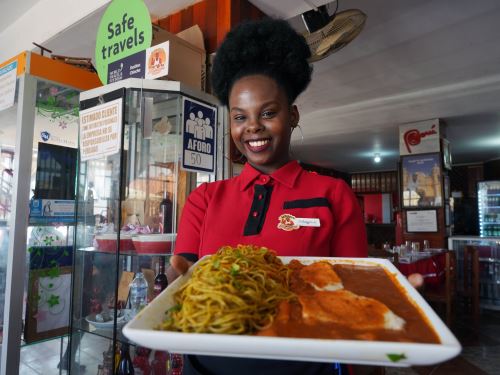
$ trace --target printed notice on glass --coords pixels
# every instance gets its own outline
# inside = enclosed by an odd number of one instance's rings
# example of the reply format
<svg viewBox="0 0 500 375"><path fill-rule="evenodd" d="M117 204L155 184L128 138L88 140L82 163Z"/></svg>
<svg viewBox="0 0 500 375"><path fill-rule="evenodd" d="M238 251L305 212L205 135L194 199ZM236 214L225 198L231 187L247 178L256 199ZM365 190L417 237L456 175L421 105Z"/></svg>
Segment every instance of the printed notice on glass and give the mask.
<svg viewBox="0 0 500 375"><path fill-rule="evenodd" d="M437 217L437 210L416 210L414 211L406 211L407 227L407 232L438 232Z"/></svg>
<svg viewBox="0 0 500 375"><path fill-rule="evenodd" d="M13 62L0 68L0 111L8 108L14 105L16 84L17 70L17 61Z"/></svg>
<svg viewBox="0 0 500 375"><path fill-rule="evenodd" d="M85 161L100 158L117 153L120 149L122 124L122 98L114 100L85 110L81 110L79 114L80 120L80 153L81 161Z"/></svg>
<svg viewBox="0 0 500 375"><path fill-rule="evenodd" d="M216 107L213 107L195 100L183 97L183 136L182 159L182 169L199 172L215 173L216 142L216 131L217 111Z"/></svg>

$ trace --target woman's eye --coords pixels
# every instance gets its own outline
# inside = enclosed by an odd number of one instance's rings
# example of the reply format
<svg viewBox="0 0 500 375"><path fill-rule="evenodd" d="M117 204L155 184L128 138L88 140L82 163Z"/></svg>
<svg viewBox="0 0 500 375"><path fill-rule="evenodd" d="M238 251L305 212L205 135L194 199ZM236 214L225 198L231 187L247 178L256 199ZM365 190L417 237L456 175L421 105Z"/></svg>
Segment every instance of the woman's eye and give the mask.
<svg viewBox="0 0 500 375"><path fill-rule="evenodd" d="M245 116L241 115L235 115L233 118L234 121L236 121L240 122L245 120Z"/></svg>
<svg viewBox="0 0 500 375"><path fill-rule="evenodd" d="M275 116L276 112L272 111L266 111L262 113L262 117L267 119L271 118Z"/></svg>

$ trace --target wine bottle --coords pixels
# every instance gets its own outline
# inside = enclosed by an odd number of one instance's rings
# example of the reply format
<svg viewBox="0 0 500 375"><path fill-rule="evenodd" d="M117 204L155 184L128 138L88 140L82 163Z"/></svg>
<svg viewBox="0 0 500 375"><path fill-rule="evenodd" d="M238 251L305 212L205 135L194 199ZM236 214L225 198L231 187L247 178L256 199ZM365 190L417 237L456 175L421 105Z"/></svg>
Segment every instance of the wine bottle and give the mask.
<svg viewBox="0 0 500 375"><path fill-rule="evenodd" d="M161 257L160 255L158 265L159 265L158 272L155 278L154 283L154 298L158 295L167 287L168 283L167 277L165 273L165 259L162 255Z"/></svg>
<svg viewBox="0 0 500 375"><path fill-rule="evenodd" d="M168 193L166 192L165 191L163 199L160 204L160 210L162 230L162 233L172 233L173 228L172 227L172 222L173 204L169 197Z"/></svg>
<svg viewBox="0 0 500 375"><path fill-rule="evenodd" d="M115 375L135 375L133 364L130 356L129 349L129 344L125 343L122 343L120 351L120 361L117 368Z"/></svg>

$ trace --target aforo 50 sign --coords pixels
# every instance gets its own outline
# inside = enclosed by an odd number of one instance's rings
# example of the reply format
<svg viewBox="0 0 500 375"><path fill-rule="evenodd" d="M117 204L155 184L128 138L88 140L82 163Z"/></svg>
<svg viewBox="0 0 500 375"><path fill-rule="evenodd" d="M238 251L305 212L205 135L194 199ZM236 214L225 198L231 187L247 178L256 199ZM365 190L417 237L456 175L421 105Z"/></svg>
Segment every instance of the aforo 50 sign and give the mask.
<svg viewBox="0 0 500 375"><path fill-rule="evenodd" d="M95 54L96 68L100 79L103 84L106 84L108 80L108 66L109 64L143 50L151 46L152 34L151 18L148 9L142 0L114 0L107 8L101 20L97 34Z"/></svg>

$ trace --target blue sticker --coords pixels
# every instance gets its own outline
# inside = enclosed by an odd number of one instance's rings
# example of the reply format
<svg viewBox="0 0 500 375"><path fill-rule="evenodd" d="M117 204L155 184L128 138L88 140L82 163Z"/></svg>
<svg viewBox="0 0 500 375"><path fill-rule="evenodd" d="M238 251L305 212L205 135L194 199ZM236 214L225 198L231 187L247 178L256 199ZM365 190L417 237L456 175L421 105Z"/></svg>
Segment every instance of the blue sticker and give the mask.
<svg viewBox="0 0 500 375"><path fill-rule="evenodd" d="M41 139L46 142L50 139L50 133L46 131L44 131L40 133Z"/></svg>

